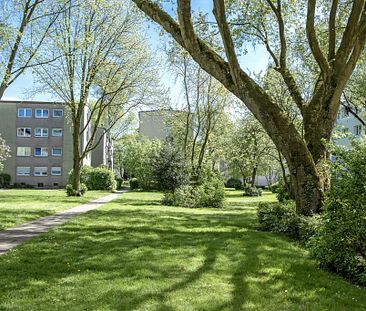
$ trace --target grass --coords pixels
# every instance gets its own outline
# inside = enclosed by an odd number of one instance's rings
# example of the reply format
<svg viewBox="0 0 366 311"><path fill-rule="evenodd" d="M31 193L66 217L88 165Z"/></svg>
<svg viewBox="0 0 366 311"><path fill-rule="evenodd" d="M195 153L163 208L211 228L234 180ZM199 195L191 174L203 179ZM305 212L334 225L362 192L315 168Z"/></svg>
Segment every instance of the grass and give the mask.
<svg viewBox="0 0 366 311"><path fill-rule="evenodd" d="M0 230L20 224L45 216L51 215L59 211L63 210L85 203L89 201L108 194L106 191L88 191L84 197L67 197L64 190L40 190L18 189L12 189L10 190L0 190Z"/></svg>
<svg viewBox="0 0 366 311"><path fill-rule="evenodd" d="M187 209L161 206L159 202L161 195L157 193L128 193L121 196L115 201L75 219L63 226L37 238L0 257L0 310L155 310L159 311L188 310L282 310L365 310L366 300L366 289L357 287L338 277L317 268L305 250L276 234L258 231L256 220L256 205L260 199L242 197L239 192L230 191L226 209L217 210L203 209ZM268 201L274 200L274 195L266 194L262 199Z"/></svg>

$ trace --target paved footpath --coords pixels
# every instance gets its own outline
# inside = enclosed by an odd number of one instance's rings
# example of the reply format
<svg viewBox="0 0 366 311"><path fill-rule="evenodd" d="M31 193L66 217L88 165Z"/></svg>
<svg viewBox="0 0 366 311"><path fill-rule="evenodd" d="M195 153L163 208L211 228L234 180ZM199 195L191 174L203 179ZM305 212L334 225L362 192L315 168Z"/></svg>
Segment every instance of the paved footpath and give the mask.
<svg viewBox="0 0 366 311"><path fill-rule="evenodd" d="M0 231L0 255L5 254L9 250L43 233L45 233L55 227L63 224L79 215L95 209L117 198L118 196L127 191L121 191L99 198L90 202L55 214L50 216L43 217L33 221L11 228Z"/></svg>

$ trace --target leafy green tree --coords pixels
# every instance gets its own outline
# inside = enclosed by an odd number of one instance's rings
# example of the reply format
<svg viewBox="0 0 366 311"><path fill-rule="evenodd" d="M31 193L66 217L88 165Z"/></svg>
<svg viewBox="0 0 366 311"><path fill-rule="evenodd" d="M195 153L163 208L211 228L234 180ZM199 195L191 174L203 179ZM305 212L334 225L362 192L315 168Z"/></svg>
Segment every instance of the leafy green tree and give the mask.
<svg viewBox="0 0 366 311"><path fill-rule="evenodd" d="M156 140L152 141L140 138L140 137L133 136L124 141L123 160L123 167L125 171L126 171L130 178L137 178L141 188L146 190L154 188L154 172L153 168L152 163L157 157L159 153L161 146L160 141Z"/></svg>
<svg viewBox="0 0 366 311"><path fill-rule="evenodd" d="M189 181L189 174L187 165L184 156L179 148L170 142L165 142L159 152L156 158L152 162L152 166L155 180L156 180L158 189L166 192L168 191L172 192L179 187L185 184Z"/></svg>
<svg viewBox="0 0 366 311"><path fill-rule="evenodd" d="M88 155L99 143L103 137L97 138L97 128L102 125L107 133L118 121L142 103L148 98L149 89L153 87L155 72L152 67L144 37L140 31L141 19L136 11L132 9L130 1L110 0L106 1L90 0L83 1L73 0L59 0L65 2L66 8L60 14L60 18L52 25L52 33L43 44L41 54L45 64L35 69L38 77L41 90L50 91L59 98L66 102L72 127L73 143L73 165L74 177L72 185L77 195L80 185L80 171L84 160ZM46 61L56 56L56 60L49 65Z"/></svg>
<svg viewBox="0 0 366 311"><path fill-rule="evenodd" d="M221 36L223 51L210 47L210 40L200 35L192 21L191 0L183 0L171 1L176 5L177 19L168 14L155 0L132 0L135 4L153 20L164 28L193 58L201 67L219 81L245 104L261 124L286 159L293 183L297 209L299 213L307 215L318 212L322 206L325 192L329 184L329 176L323 162L329 155L325 142L330 140L340 104L340 98L364 49L366 38L366 1L319 1L313 0L301 1L269 0L237 1L213 0L215 24ZM243 50L247 43L261 44L266 48L272 60L272 68L278 72L286 85L293 101L300 111L303 121L304 134L300 133L290 118L263 87L258 83L240 66L238 52ZM305 77L307 80L297 80Z"/></svg>

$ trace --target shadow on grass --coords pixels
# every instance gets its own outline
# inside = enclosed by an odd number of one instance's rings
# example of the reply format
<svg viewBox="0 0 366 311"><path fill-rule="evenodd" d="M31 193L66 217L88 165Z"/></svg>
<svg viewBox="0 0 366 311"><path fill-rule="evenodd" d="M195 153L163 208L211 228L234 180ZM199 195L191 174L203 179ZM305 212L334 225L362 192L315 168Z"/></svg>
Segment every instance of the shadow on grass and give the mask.
<svg viewBox="0 0 366 311"><path fill-rule="evenodd" d="M226 213L222 211L203 211L152 207L148 209L142 207L147 202L128 197L119 199L108 208L93 211L69 223L57 230L41 237L0 258L0 270L2 274L0 282L0 309L8 310L6 306L16 306L14 310L34 309L41 310L59 309L78 310L110 309L115 310L181 310L184 302L189 304L191 310L273 310L281 304L281 310L328 310L332 304L340 310L358 310L361 301L348 301L344 309L334 295L347 289L349 294L350 285L315 268L313 262L308 259L302 250L275 235L255 230L255 215L251 213ZM354 289L358 299L364 291Z"/></svg>

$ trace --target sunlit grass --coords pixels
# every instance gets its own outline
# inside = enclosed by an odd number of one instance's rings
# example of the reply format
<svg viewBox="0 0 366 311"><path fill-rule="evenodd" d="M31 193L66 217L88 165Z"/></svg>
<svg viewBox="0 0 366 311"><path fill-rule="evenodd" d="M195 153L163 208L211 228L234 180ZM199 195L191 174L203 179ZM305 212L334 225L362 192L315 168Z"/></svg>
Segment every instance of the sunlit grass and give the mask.
<svg viewBox="0 0 366 311"><path fill-rule="evenodd" d="M20 224L37 218L54 214L55 212L70 208L108 194L108 192L102 191L88 191L84 197L67 197L64 190L40 190L18 189L12 189L10 190L0 190L0 230Z"/></svg>
<svg viewBox="0 0 366 311"><path fill-rule="evenodd" d="M366 290L353 285L342 279L317 268L305 250L275 234L257 231L256 212L253 202L257 204L260 198L242 197L240 192L229 192L226 209L190 209L164 206L160 205L161 194L140 192L123 194L115 201L75 219L67 224L24 245L0 258L0 310L199 310L312 310L365 310L366 300ZM272 194L262 196L263 200L276 200Z"/></svg>

